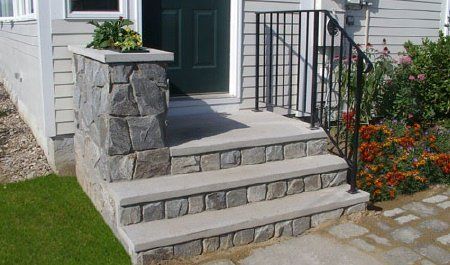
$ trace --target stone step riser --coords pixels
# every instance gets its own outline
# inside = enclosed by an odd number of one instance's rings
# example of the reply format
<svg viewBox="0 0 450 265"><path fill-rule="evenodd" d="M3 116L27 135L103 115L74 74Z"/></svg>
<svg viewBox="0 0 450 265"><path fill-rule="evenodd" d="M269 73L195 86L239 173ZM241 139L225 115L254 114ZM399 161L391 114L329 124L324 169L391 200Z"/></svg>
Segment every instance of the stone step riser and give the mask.
<svg viewBox="0 0 450 265"><path fill-rule="evenodd" d="M170 260L176 258L186 258L215 252L221 250L226 250L235 247L264 242L274 238L298 236L303 234L311 228L316 227L325 222L338 219L342 216L366 210L366 203L361 203L355 205L306 216L300 216L294 219L290 219L257 227L236 231L229 233L168 246L164 246L137 253L132 253L133 263L137 265L149 265L159 261Z"/></svg>
<svg viewBox="0 0 450 265"><path fill-rule="evenodd" d="M227 150L184 156L171 156L171 175L211 171L231 168L248 165L260 164L288 159L294 159L309 156L322 155L327 153L328 139L312 139L307 141L282 143L271 145L250 147L239 149Z"/></svg>
<svg viewBox="0 0 450 265"><path fill-rule="evenodd" d="M232 189L222 190L200 194L194 194L177 198L172 198L160 201L144 202L119 208L116 212L119 214L118 219L121 226L126 226L146 222L150 222L158 220L176 218L191 214L197 214L205 211L220 210L257 202L277 199L305 192L311 192L326 188L339 186L346 182L347 170L335 171L281 180L273 182L255 184L250 186L238 187Z"/></svg>

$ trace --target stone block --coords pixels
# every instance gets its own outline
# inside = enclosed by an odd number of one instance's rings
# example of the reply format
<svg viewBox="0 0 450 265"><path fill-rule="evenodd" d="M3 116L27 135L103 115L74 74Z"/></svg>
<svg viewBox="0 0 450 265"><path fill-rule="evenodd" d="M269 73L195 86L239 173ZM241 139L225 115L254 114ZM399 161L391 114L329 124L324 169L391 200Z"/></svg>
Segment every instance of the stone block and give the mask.
<svg viewBox="0 0 450 265"><path fill-rule="evenodd" d="M320 139L318 140L311 140L307 142L307 154L308 156L321 155L326 153L328 142L326 139Z"/></svg>
<svg viewBox="0 0 450 265"><path fill-rule="evenodd" d="M119 156L121 155L117 156L107 157L108 161L109 175L110 173L109 180L112 182L114 182L126 180L132 180L133 176L136 158L136 154L129 154L131 155ZM102 172L105 173L107 172Z"/></svg>
<svg viewBox="0 0 450 265"><path fill-rule="evenodd" d="M290 219L289 221L285 221L279 222L275 224L275 237L289 237L293 235L292 221Z"/></svg>
<svg viewBox="0 0 450 265"><path fill-rule="evenodd" d="M125 226L138 223L142 221L141 208L138 206L134 206L130 207L122 207L120 210L120 221L121 225Z"/></svg>
<svg viewBox="0 0 450 265"><path fill-rule="evenodd" d="M371 252L375 251L375 247L371 244L370 244L366 241L363 239L357 238L350 241L350 243L354 246L364 251Z"/></svg>
<svg viewBox="0 0 450 265"><path fill-rule="evenodd" d="M232 190L226 193L226 204L228 208L229 208L247 204L247 189L245 188L242 189Z"/></svg>
<svg viewBox="0 0 450 265"><path fill-rule="evenodd" d="M439 242L444 245L449 246L450 246L450 234L449 234L442 236L436 239Z"/></svg>
<svg viewBox="0 0 450 265"><path fill-rule="evenodd" d="M248 165L265 163L266 160L265 155L266 157L265 151L265 147L256 147L252 148L246 149L241 150L242 162L243 165Z"/></svg>
<svg viewBox="0 0 450 265"><path fill-rule="evenodd" d="M418 217L412 214L408 214L410 215L407 215L395 218L395 222L396 221L400 224L404 224L412 221L420 219Z"/></svg>
<svg viewBox="0 0 450 265"><path fill-rule="evenodd" d="M255 229L254 242L254 243L258 243L266 241L274 237L274 233L275 229L273 224L269 224L269 225L262 226Z"/></svg>
<svg viewBox="0 0 450 265"><path fill-rule="evenodd" d="M410 249L405 247L397 247L399 248L395 248L388 251L384 254L384 258L390 262L390 264L397 265L397 264L402 265L412 265L414 264L421 259L421 256Z"/></svg>
<svg viewBox="0 0 450 265"><path fill-rule="evenodd" d="M436 196L429 197L422 200L423 202L437 204L435 203L440 203L445 201L448 200L448 196L442 195L434 195Z"/></svg>
<svg viewBox="0 0 450 265"><path fill-rule="evenodd" d="M325 188L329 187L332 181L336 178L337 174L337 172L332 172L334 173L327 173L321 174L322 187Z"/></svg>
<svg viewBox="0 0 450 265"><path fill-rule="evenodd" d="M422 255L426 257L434 262L438 264L450 264L450 251L449 253L447 248L447 250L432 244L428 244L430 245L421 246L417 248L417 251Z"/></svg>
<svg viewBox="0 0 450 265"><path fill-rule="evenodd" d="M135 98L138 105L138 108L142 116L163 114L167 112L167 104L166 95L165 91L161 90L157 83L152 81L140 71L134 71L131 75L130 82L133 88Z"/></svg>
<svg viewBox="0 0 450 265"><path fill-rule="evenodd" d="M232 168L240 165L241 163L241 155L240 151L234 150L235 151L230 151L222 153L220 156L221 164L221 168L223 169Z"/></svg>
<svg viewBox="0 0 450 265"><path fill-rule="evenodd" d="M321 224L328 221L332 220L336 220L340 218L343 212L343 209L336 209L336 210L325 212L313 215L311 218L311 227L317 227Z"/></svg>
<svg viewBox="0 0 450 265"><path fill-rule="evenodd" d="M398 208L393 208L395 209L388 210L383 212L383 215L386 217L393 217L404 213L405 211L405 210Z"/></svg>
<svg viewBox="0 0 450 265"><path fill-rule="evenodd" d="M110 64L110 70L111 82L115 84L125 83L129 83L129 78L135 66L134 64L126 64L120 63L122 64Z"/></svg>
<svg viewBox="0 0 450 265"><path fill-rule="evenodd" d="M297 236L302 234L311 228L311 217L301 217L303 218L294 219L292 222L292 232L293 236Z"/></svg>
<svg viewBox="0 0 450 265"><path fill-rule="evenodd" d="M226 205L225 192L216 192L208 194L207 194L205 198L206 210L218 210L226 208Z"/></svg>
<svg viewBox="0 0 450 265"><path fill-rule="evenodd" d="M194 214L202 212L205 210L205 206L204 197L203 195L199 195L197 196L192 196L188 198L188 205L189 203L188 212L190 214Z"/></svg>
<svg viewBox="0 0 450 265"><path fill-rule="evenodd" d="M166 82L166 72L165 68L163 64L152 64L144 63L142 64L137 64L137 69L139 72L141 76L145 76L148 80L154 81L158 84L165 84Z"/></svg>
<svg viewBox="0 0 450 265"><path fill-rule="evenodd" d="M233 243L233 235L232 233L228 233L230 234L222 235L220 237L220 245L219 249L222 250L226 250L234 246Z"/></svg>
<svg viewBox="0 0 450 265"><path fill-rule="evenodd" d="M308 176L304 178L304 190L307 192L311 191L315 191L321 189L321 180L320 175L311 175L313 176Z"/></svg>
<svg viewBox="0 0 450 265"><path fill-rule="evenodd" d="M160 220L165 218L164 215L164 203L162 202L153 202L155 203L150 203L143 206L143 220L144 222L148 222L156 220Z"/></svg>
<svg viewBox="0 0 450 265"><path fill-rule="evenodd" d="M386 246L391 246L391 244L387 238L381 237L374 234L369 234L367 235L366 236L366 237L372 239L375 243Z"/></svg>
<svg viewBox="0 0 450 265"><path fill-rule="evenodd" d="M366 211L366 203L359 203L361 204L357 204L349 207L345 210L345 214L352 214L354 213Z"/></svg>
<svg viewBox="0 0 450 265"><path fill-rule="evenodd" d="M234 246L241 246L246 245L252 242L254 238L254 229L246 229L237 232L234 234L233 241Z"/></svg>
<svg viewBox="0 0 450 265"><path fill-rule="evenodd" d="M279 161L284 159L283 148L281 145L273 145L275 146L270 146L266 147L266 161L268 162L275 161Z"/></svg>
<svg viewBox="0 0 450 265"><path fill-rule="evenodd" d="M160 148L162 149L148 150L150 151L137 152L136 166L135 168L134 179L141 179L150 178L156 176L161 176L170 174L170 154L168 148Z"/></svg>
<svg viewBox="0 0 450 265"><path fill-rule="evenodd" d="M219 249L220 241L219 237L212 237L210 238L203 239L203 253L208 253L213 252Z"/></svg>
<svg viewBox="0 0 450 265"><path fill-rule="evenodd" d="M184 174L188 173L199 172L200 170L200 157L198 156L183 156L181 157L173 157L171 163L172 169L172 174Z"/></svg>
<svg viewBox="0 0 450 265"><path fill-rule="evenodd" d="M331 182L329 186L332 187L339 186L343 184L347 183L347 171L342 171L338 172L335 178Z"/></svg>
<svg viewBox="0 0 450 265"><path fill-rule="evenodd" d="M173 259L174 253L173 247L171 246L167 246L169 247L163 247L147 251L140 254L140 258L142 263L139 265L152 265L156 263L157 262L164 260L168 260Z"/></svg>
<svg viewBox="0 0 450 265"><path fill-rule="evenodd" d="M165 217L169 219L173 218L180 217L187 214L188 208L188 203L187 199L176 199L174 200L166 201L165 204Z"/></svg>
<svg viewBox="0 0 450 265"><path fill-rule="evenodd" d="M174 246L174 257L179 258L183 258L195 256L200 255L202 252L202 240L197 240L189 242L180 244Z"/></svg>
<svg viewBox="0 0 450 265"><path fill-rule="evenodd" d="M267 192L266 199L269 200L270 200L283 197L286 195L287 190L287 186L285 181L279 181L281 182L276 182L268 184L267 187Z"/></svg>
<svg viewBox="0 0 450 265"><path fill-rule="evenodd" d="M287 195L291 195L300 193L304 191L304 180L300 178L301 179L292 179L288 181L287 194Z"/></svg>
<svg viewBox="0 0 450 265"><path fill-rule="evenodd" d="M113 85L111 93L109 94L110 114L118 116L130 116L139 115L139 111L133 93L131 86L128 84L122 84L118 85Z"/></svg>
<svg viewBox="0 0 450 265"><path fill-rule="evenodd" d="M124 155L130 153L132 145L131 146L131 141L130 137L128 124L126 120L121 118L111 117L108 122L109 128L107 137L108 149L108 155Z"/></svg>
<svg viewBox="0 0 450 265"><path fill-rule="evenodd" d="M419 226L420 228L425 229L431 230L437 232L437 233L446 231L449 227L449 226L446 222L439 220L435 219L431 219L424 222Z"/></svg>
<svg viewBox="0 0 450 265"><path fill-rule="evenodd" d="M266 192L267 188L265 184L261 184L263 185L259 185L248 187L247 192L247 198L249 203L262 201L265 200L266 196Z"/></svg>
<svg viewBox="0 0 450 265"><path fill-rule="evenodd" d="M210 154L202 155L201 158L200 164L201 166L201 171L206 171L219 170L220 168L220 154L218 153L212 153L214 154Z"/></svg>
<svg viewBox="0 0 450 265"><path fill-rule="evenodd" d="M422 217L427 217L432 216L437 214L436 208L435 208L430 205L425 205L424 203L418 202L411 202L401 207L404 209L414 213Z"/></svg>
<svg viewBox="0 0 450 265"><path fill-rule="evenodd" d="M287 159L292 159L304 157L307 155L306 150L306 144L307 143L300 142L296 143L286 144L284 147L284 158Z"/></svg>
<svg viewBox="0 0 450 265"><path fill-rule="evenodd" d="M165 121L162 116L147 116L143 117L131 117L127 118L129 128L131 137L131 141L133 146L133 150L137 151L141 151L153 149L162 148L166 146L165 140Z"/></svg>

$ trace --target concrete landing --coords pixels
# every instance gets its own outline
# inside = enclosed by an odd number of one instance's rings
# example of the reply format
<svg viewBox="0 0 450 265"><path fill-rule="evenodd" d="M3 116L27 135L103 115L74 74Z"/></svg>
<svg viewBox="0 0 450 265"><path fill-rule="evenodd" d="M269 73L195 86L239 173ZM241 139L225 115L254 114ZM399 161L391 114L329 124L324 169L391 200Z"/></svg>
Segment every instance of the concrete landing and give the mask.
<svg viewBox="0 0 450 265"><path fill-rule="evenodd" d="M249 147L260 146L324 138L328 137L322 129L314 130L309 130L309 124L270 112L254 112L250 110L243 110L231 114L221 113L215 113L192 115L187 118L183 116L169 117L168 136L172 156L183 156Z"/></svg>

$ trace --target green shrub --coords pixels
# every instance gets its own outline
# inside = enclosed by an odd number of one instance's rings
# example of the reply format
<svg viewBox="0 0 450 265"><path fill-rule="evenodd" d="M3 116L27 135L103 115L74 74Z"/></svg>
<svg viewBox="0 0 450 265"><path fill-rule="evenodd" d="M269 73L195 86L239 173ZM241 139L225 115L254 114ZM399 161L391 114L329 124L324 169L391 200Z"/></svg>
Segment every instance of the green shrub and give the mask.
<svg viewBox="0 0 450 265"><path fill-rule="evenodd" d="M100 23L95 21L90 21L89 24L93 25L97 28L94 31L94 38L92 42L86 47L90 48L91 47L97 49L117 49L123 52L127 52L141 50L143 45L141 36L136 32L129 27L134 23L127 19L121 18L117 20L105 21L104 23Z"/></svg>
<svg viewBox="0 0 450 265"><path fill-rule="evenodd" d="M428 39L424 39L421 45L412 44L410 41L405 44L406 53L401 56L398 65L394 70L389 81L385 82L385 86L380 88L383 92L377 103L378 112L383 116L412 122L429 123L433 124L450 116L450 36L444 36L441 32L439 39L434 42Z"/></svg>

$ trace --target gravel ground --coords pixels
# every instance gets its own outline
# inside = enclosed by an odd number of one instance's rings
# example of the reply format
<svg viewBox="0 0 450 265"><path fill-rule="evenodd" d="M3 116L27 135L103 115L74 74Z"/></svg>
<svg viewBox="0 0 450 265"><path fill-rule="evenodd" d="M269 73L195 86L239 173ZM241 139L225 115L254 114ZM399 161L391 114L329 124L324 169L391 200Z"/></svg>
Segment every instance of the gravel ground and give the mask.
<svg viewBox="0 0 450 265"><path fill-rule="evenodd" d="M14 105L10 99L2 84L0 84L0 183L15 182L46 175L52 173L50 166L49 166L43 151L37 143L31 131L26 124L20 117Z"/></svg>

